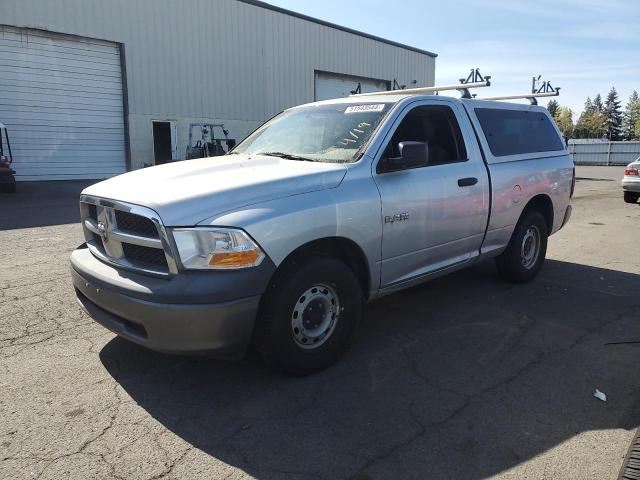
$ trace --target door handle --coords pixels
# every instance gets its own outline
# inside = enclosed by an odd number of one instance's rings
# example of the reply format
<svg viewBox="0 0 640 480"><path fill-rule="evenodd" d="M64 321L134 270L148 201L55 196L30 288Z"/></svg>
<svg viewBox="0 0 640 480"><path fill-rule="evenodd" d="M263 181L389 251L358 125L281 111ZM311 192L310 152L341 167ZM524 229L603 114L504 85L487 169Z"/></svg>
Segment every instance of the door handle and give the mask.
<svg viewBox="0 0 640 480"><path fill-rule="evenodd" d="M462 178L458 180L458 186L461 187L472 186L478 183L478 179L475 177L465 177L467 178Z"/></svg>

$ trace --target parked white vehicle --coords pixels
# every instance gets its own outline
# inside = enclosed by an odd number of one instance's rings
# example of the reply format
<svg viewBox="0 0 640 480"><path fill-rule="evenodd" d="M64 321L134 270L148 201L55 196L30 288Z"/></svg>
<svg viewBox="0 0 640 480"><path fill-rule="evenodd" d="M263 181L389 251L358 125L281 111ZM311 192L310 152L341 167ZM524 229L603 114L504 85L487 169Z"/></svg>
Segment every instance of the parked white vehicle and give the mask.
<svg viewBox="0 0 640 480"><path fill-rule="evenodd" d="M329 367L345 350L360 319L363 303L494 257L501 275L509 281L526 282L534 278L544 263L548 236L559 230L569 220L576 173L561 136L546 108L435 95L387 94L321 101L288 109L263 125L224 157L178 162L128 173L90 186L79 199L86 243L70 257L77 298L94 319L122 337L158 351L238 355L253 343L271 365L299 375Z"/></svg>
<svg viewBox="0 0 640 480"><path fill-rule="evenodd" d="M622 182L622 186L624 193L624 201L627 203L637 203L640 196L640 157L627 166L624 172Z"/></svg>

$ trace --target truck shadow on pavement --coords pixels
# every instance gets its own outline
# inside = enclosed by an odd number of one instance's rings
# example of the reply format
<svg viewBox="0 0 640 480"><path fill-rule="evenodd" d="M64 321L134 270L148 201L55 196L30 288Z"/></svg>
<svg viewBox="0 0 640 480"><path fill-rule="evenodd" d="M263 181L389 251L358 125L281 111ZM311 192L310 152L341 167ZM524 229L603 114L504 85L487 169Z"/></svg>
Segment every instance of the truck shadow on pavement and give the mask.
<svg viewBox="0 0 640 480"><path fill-rule="evenodd" d="M353 347L335 367L308 378L291 378L273 372L251 357L237 363L161 355L115 338L99 353L104 366L128 394L160 423L200 451L187 452L182 461L202 452L258 478L339 478L468 479L484 478L514 467L586 431L621 428L630 430L640 426L640 387L637 382L640 348L639 343L606 343L640 341L640 275L550 260L533 284L517 286L501 282L490 262L370 303ZM604 442L594 444L592 460L620 466L624 452L611 451ZM580 464L565 450L566 471L576 472ZM592 397L595 387L605 392L610 399L606 404Z"/></svg>

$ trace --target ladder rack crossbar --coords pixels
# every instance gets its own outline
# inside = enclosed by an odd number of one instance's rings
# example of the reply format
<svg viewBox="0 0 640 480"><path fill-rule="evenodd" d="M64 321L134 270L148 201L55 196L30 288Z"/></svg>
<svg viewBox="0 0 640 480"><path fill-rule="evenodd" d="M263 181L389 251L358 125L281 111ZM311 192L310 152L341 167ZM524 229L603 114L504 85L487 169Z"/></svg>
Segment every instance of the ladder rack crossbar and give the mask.
<svg viewBox="0 0 640 480"><path fill-rule="evenodd" d="M422 87L406 89L367 93L350 95L356 97L386 95L401 95L422 94L426 94L449 90L456 90L463 91L470 88L478 88L490 86L490 82L488 79L480 82L462 83L429 87Z"/></svg>
<svg viewBox="0 0 640 480"><path fill-rule="evenodd" d="M534 99L538 97L546 97L559 96L559 92L560 88L558 87L554 92L534 93L530 93L517 95L495 96L491 97L475 98L481 100L507 100L526 99L530 99L528 100Z"/></svg>

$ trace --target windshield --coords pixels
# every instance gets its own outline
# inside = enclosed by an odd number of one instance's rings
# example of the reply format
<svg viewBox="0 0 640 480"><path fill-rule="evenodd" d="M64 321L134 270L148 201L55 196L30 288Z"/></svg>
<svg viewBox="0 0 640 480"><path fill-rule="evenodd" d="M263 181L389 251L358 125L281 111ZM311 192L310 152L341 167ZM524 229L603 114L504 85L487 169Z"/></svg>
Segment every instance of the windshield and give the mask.
<svg viewBox="0 0 640 480"><path fill-rule="evenodd" d="M255 154L270 155L297 160L344 163L355 161L357 154L391 106L390 103L353 104L342 103L338 104L311 105L288 110L270 120L248 137L231 152L231 154Z"/></svg>

